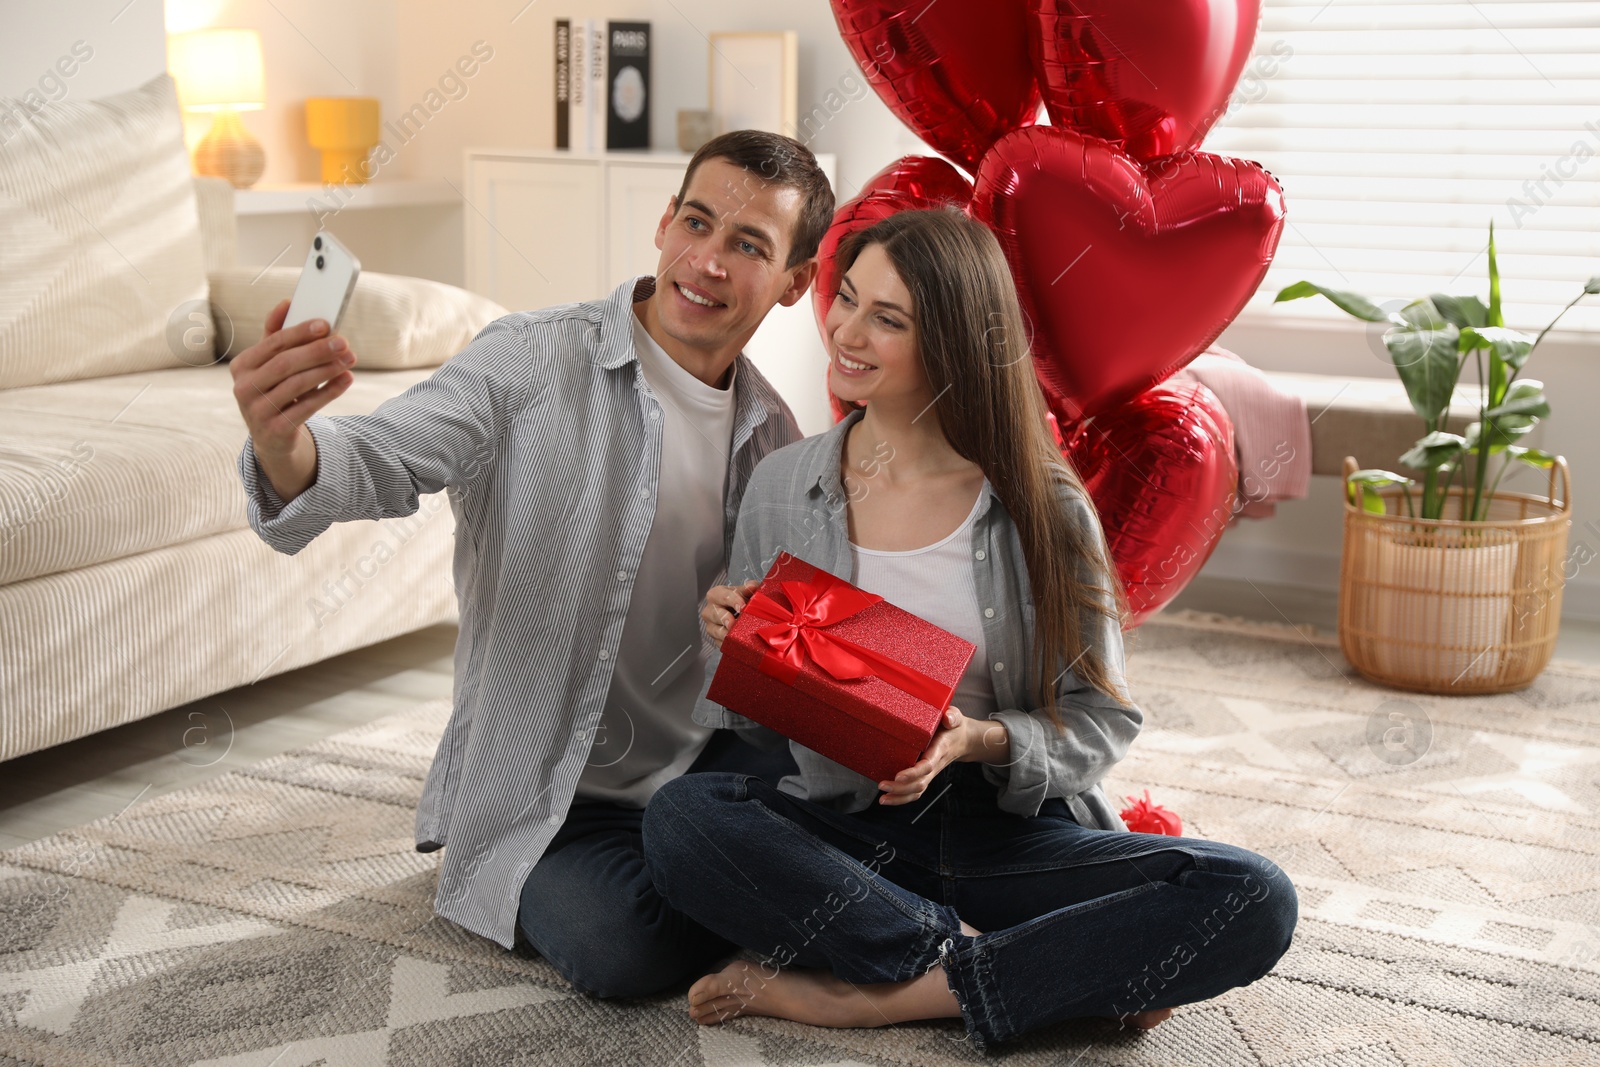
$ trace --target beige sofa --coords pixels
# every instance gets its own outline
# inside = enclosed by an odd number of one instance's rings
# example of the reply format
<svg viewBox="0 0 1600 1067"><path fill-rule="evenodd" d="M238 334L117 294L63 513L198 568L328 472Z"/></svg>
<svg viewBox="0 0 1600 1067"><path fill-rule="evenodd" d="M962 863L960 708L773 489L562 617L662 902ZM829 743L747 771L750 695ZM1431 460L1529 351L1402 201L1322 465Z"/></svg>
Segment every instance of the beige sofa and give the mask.
<svg viewBox="0 0 1600 1067"><path fill-rule="evenodd" d="M451 571L454 519L444 493L426 497L411 518L337 524L295 557L279 555L251 532L236 462L246 436L224 356L259 339L265 312L292 291L299 267L238 268L231 188L218 180L190 178L170 80L162 77L129 94L55 106L0 154L0 371L0 760L56 744L455 617ZM504 310L489 301L438 282L365 273L341 328L360 357L351 388L323 411L362 414L421 380Z"/></svg>

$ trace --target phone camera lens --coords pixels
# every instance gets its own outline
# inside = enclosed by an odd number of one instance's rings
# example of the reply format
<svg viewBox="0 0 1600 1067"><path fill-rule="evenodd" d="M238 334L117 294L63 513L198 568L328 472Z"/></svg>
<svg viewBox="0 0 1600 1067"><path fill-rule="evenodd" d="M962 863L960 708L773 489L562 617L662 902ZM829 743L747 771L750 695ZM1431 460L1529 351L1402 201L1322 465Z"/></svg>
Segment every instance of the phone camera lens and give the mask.
<svg viewBox="0 0 1600 1067"><path fill-rule="evenodd" d="M324 257L319 255L316 259L315 264L318 270L323 269L325 265L325 261Z"/></svg>
<svg viewBox="0 0 1600 1067"><path fill-rule="evenodd" d="M319 251L322 249L323 242L321 236L314 237L314 248Z"/></svg>

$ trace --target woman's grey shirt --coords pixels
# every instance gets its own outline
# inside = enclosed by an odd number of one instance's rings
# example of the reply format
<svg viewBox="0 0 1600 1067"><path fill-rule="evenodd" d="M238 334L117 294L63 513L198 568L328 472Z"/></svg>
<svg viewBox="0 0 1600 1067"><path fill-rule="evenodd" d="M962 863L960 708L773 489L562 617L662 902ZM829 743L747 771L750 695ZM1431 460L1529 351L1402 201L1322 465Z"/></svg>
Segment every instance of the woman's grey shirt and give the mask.
<svg viewBox="0 0 1600 1067"><path fill-rule="evenodd" d="M1026 565L1017 531L997 494L988 487L973 526L971 550L985 642L998 711L991 717L1005 725L1010 737L1010 763L982 765L985 777L998 787L998 807L1023 816L1035 816L1046 798L1061 797L1079 824L1099 829L1127 830L1099 783L1124 754L1142 726L1143 713L1082 682L1070 668L1059 673L1055 691L1065 730L1059 733L1042 709L1028 709L1028 694L1036 690L1032 661L1034 610ZM859 409L824 433L786 445L764 457L753 472L740 506L728 568L730 586L763 577L781 550L848 581L853 571L840 466L845 433L863 416ZM790 741L800 773L781 780L781 791L842 811L862 811L880 794L875 781ZM771 749L784 742L782 736L710 701L705 694L721 658L718 649L706 665L706 681L692 715L704 726L737 729L755 745ZM1125 669L1122 634L1116 621L1096 613L1085 629L1119 682ZM1093 541L1104 544L1098 516L1089 499L1062 483L1062 504L1079 525L1093 528ZM1079 574L1092 575L1092 561L1083 561Z"/></svg>

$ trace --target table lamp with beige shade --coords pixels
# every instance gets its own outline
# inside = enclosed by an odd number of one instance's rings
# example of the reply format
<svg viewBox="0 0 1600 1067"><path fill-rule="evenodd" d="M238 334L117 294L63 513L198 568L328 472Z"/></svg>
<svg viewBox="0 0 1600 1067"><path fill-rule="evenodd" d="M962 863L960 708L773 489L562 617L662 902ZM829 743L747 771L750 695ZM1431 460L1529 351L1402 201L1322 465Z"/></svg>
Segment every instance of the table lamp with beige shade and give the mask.
<svg viewBox="0 0 1600 1067"><path fill-rule="evenodd" d="M265 160L264 149L239 120L239 111L260 110L264 104L264 78L260 37L255 31L240 29L208 29L169 36L169 68L177 83L180 101L187 111L214 113L213 125L194 151L195 173L224 178L237 188L248 188L262 176Z"/></svg>

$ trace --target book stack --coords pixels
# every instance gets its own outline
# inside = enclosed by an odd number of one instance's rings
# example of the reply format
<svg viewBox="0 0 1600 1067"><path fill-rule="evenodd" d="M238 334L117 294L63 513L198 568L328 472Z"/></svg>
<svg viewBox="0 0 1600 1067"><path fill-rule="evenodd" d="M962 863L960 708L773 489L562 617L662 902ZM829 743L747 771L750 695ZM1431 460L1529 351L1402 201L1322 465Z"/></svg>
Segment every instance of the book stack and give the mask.
<svg viewBox="0 0 1600 1067"><path fill-rule="evenodd" d="M649 22L582 19L556 19L555 28L555 148L585 153L619 149L645 149L649 148L650 72L650 26Z"/></svg>

